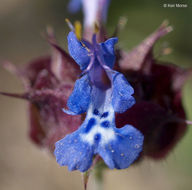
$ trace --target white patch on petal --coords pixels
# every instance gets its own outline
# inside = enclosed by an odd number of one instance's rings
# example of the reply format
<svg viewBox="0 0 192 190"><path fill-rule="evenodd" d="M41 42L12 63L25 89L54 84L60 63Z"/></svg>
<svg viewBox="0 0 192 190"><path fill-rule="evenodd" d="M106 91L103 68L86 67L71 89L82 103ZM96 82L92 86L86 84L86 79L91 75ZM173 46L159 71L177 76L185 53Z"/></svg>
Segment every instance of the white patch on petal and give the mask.
<svg viewBox="0 0 192 190"><path fill-rule="evenodd" d="M95 144L94 143L94 138L96 134L100 134L101 135L101 139L99 143L103 145L113 140L115 140L115 134L113 128L107 128L107 129L102 127L99 125L95 125L91 130L89 133L85 134L81 134L81 136L82 140L87 142L91 145Z"/></svg>
<svg viewBox="0 0 192 190"><path fill-rule="evenodd" d="M107 105L105 105L104 110L103 108L102 113L100 111L100 114L102 114L105 112L108 112L108 116L105 118L101 118L101 115L94 115L93 113L93 109L94 111L93 105L90 105L89 109L88 110L86 119L87 123L88 123L91 118L94 118L96 122L94 126L92 128L88 133L81 134L81 136L82 140L87 142L91 145L95 144L94 143L94 138L96 134L100 134L101 136L101 140L100 138L99 144L103 145L108 143L111 141L116 139L116 137L113 126L114 124L114 111L111 105L109 104ZM108 121L110 124L108 128L101 126L101 123L105 121Z"/></svg>

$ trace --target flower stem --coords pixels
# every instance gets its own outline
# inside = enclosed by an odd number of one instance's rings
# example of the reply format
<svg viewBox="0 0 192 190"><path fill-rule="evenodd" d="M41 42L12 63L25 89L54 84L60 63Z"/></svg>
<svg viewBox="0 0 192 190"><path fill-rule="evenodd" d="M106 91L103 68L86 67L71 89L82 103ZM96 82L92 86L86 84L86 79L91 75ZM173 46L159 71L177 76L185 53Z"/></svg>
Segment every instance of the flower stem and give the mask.
<svg viewBox="0 0 192 190"><path fill-rule="evenodd" d="M94 172L95 186L94 190L103 190L104 189L103 186L103 180L104 182L103 177L103 170L102 165L101 167L99 163L98 166L95 167Z"/></svg>

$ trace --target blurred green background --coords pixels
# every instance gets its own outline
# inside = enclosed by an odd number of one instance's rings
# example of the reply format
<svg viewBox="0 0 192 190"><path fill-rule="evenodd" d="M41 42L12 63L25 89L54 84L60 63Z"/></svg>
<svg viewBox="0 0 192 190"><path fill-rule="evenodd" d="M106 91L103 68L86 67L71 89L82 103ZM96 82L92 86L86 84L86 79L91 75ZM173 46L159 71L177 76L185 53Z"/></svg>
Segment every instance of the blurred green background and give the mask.
<svg viewBox="0 0 192 190"><path fill-rule="evenodd" d="M81 179L79 172L67 172L67 168L60 168L52 157L47 153L39 149L28 140L27 133L27 123L26 102L5 97L0 97L0 190L29 190L36 189L46 190L83 189ZM66 40L66 36L69 30L65 22L65 18L69 18L71 21L82 20L82 12L75 15L70 15L66 8L68 1L60 0L0 0L0 61L4 60L8 60L17 65L22 65L34 58L39 56L49 54L50 48L48 44L41 34L44 32L47 25L54 27L57 38L62 47L67 49ZM120 16L127 16L128 22L124 30L119 34L119 46L128 51L143 40L144 38L152 32L167 18L175 30L169 34L158 42L155 48L157 52L160 47L165 41L173 50L172 54L159 58L187 68L192 66L192 24L191 20L192 16L192 4L191 0L182 1L180 0L159 1L147 0L140 1L140 0L129 1L125 0L112 0L109 11L107 27L109 34L112 34ZM192 190L192 168L191 164L192 158L191 144L192 140L192 125L189 129L185 136L167 158L161 162L157 162L146 160L138 166L134 166L124 171L106 171L105 176L104 189L133 190L151 190L155 189L176 190ZM0 67L0 91L22 92L22 87L18 79ZM189 120L192 120L192 77L183 88L183 101L187 114ZM164 8L163 3L187 3L188 8ZM94 189L94 180L90 180L89 189Z"/></svg>

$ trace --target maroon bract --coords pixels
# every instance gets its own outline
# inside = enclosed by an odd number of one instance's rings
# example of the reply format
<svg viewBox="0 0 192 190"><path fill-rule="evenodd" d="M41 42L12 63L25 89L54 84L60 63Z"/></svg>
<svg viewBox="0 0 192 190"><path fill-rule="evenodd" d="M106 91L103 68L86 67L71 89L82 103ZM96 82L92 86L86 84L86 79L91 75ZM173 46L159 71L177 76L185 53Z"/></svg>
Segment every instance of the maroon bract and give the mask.
<svg viewBox="0 0 192 190"><path fill-rule="evenodd" d="M163 158L167 155L186 132L187 126L185 121L186 117L182 103L181 94L182 88L187 77L191 74L191 70L185 70L171 64L161 63L154 58L153 53L153 46L158 39L168 33L172 29L164 23L160 28L129 53L123 53L120 62L120 66L122 71L127 77L135 89L136 104L125 113L117 117L117 124L120 128L125 123L130 123L141 131L145 136L143 152L142 156L148 156L157 159Z"/></svg>
<svg viewBox="0 0 192 190"><path fill-rule="evenodd" d="M26 93L21 94L1 93L2 94L14 97L21 98L25 99L29 101L29 121L30 127L29 134L34 143L47 148L52 152L54 149L54 145L56 141L62 138L67 134L73 132L81 123L81 116L76 116L72 117L62 112L62 108L66 107L67 100L73 88L73 84L80 72L79 68L76 65L71 57L55 43L52 35L49 38L50 43L53 47L53 51L52 56L42 57L35 60L31 62L24 68L20 69L9 63L5 63L3 66L15 74L20 77L25 87Z"/></svg>

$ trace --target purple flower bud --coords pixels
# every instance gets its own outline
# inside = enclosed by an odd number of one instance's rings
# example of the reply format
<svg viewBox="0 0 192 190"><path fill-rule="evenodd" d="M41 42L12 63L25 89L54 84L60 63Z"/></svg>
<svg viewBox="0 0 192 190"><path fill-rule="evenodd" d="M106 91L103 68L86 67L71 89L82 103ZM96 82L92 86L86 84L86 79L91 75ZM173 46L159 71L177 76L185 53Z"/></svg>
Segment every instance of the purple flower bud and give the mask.
<svg viewBox="0 0 192 190"><path fill-rule="evenodd" d="M83 6L84 17L85 27L93 27L94 23L96 22L101 23L106 21L108 9L110 2L110 0L70 0L68 7L69 11L73 13L75 13L80 10L81 6Z"/></svg>

